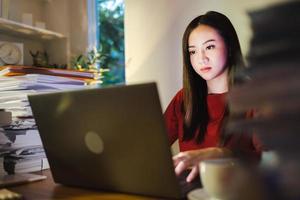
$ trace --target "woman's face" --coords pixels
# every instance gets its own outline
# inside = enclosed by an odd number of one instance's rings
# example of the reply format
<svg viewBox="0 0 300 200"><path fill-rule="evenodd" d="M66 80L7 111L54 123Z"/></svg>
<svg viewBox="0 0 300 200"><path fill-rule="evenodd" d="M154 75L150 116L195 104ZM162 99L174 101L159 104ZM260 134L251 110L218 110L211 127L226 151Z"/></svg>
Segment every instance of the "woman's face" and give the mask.
<svg viewBox="0 0 300 200"><path fill-rule="evenodd" d="M192 31L189 37L188 42L188 49L190 57L190 61L194 70L205 80L208 81L212 80L226 73L227 53L227 48L224 40L218 32L213 28L209 26L205 25L200 25Z"/></svg>

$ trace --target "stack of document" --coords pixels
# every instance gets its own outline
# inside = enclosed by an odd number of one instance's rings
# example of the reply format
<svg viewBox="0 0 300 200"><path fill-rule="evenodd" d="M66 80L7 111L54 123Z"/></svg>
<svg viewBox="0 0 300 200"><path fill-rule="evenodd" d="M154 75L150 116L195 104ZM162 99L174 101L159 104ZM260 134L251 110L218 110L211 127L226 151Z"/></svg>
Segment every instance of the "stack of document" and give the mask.
<svg viewBox="0 0 300 200"><path fill-rule="evenodd" d="M84 86L86 81L82 80L74 79L63 77L47 75L37 74L27 74L27 75L8 77L0 77L1 87L1 91L14 90L34 89L35 90L54 90L75 89L80 88Z"/></svg>
<svg viewBox="0 0 300 200"><path fill-rule="evenodd" d="M47 169L49 168L49 164L46 158L46 156L43 148L39 145L35 146L29 146L22 148L20 148L10 152L10 154L5 157L3 166L4 166L5 171L9 174L20 173L25 173Z"/></svg>
<svg viewBox="0 0 300 200"><path fill-rule="evenodd" d="M42 67L30 66L16 66L8 65L4 67L3 67L1 71L0 72L0 76L9 76L13 75L30 74L40 74L56 76L67 77L81 79L83 79L88 82L97 80L101 78L101 73L94 71L85 71L73 70L67 69L69 70L64 69L46 68Z"/></svg>
<svg viewBox="0 0 300 200"><path fill-rule="evenodd" d="M88 87L83 80L79 80L65 77L47 75L37 74L28 74L24 75L8 77L4 76L0 76L0 111L10 113L11 118L9 123L0 124L0 175L7 174L21 173L38 171L40 170L49 168L48 162L46 157L44 151L40 137L28 100L28 95L40 93L79 89L83 89Z"/></svg>

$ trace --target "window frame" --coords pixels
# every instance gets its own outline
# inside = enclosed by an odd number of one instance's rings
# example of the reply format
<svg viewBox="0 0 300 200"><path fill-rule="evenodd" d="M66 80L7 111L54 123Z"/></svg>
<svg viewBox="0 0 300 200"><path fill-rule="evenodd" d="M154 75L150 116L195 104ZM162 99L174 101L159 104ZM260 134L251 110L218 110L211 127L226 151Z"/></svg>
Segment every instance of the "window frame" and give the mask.
<svg viewBox="0 0 300 200"><path fill-rule="evenodd" d="M87 8L88 26L88 50L91 50L95 48L98 49L99 47L99 31L97 26L98 18L97 4L97 0L88 0L87 3Z"/></svg>

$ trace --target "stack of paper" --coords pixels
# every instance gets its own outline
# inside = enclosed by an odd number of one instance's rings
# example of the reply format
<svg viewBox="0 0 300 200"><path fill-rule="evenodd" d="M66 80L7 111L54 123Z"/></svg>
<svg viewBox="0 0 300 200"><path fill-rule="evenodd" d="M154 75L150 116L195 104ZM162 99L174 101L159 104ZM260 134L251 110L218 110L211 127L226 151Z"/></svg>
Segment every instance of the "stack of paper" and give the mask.
<svg viewBox="0 0 300 200"><path fill-rule="evenodd" d="M8 77L0 77L0 81L1 91L14 90L34 89L35 90L59 90L72 89L76 89L84 87L86 81L74 79L56 76L47 75L35 74L27 74L27 75Z"/></svg>
<svg viewBox="0 0 300 200"><path fill-rule="evenodd" d="M41 74L54 76L69 77L71 78L88 79L96 80L100 78L100 73L92 71L87 71L69 70L63 69L47 68L31 66L14 66L8 65L3 68L0 72L0 76L7 76L25 74ZM87 81L92 81L90 80L84 80Z"/></svg>
<svg viewBox="0 0 300 200"><path fill-rule="evenodd" d="M44 169L49 167L44 151L40 137L28 100L27 96L32 94L68 90L88 88L83 80L79 80L63 77L38 74L27 74L24 75L8 77L0 76L0 110L4 111L11 114L11 118L10 123L2 124L0 131L0 160L1 164L0 171L0 175L5 172L10 174L17 173L32 172Z"/></svg>
<svg viewBox="0 0 300 200"><path fill-rule="evenodd" d="M49 168L49 165L45 155L44 150L40 145L36 145L38 146L29 146L11 151L11 153L5 157L4 162L4 167L5 171L9 174L20 173L26 173L34 171L38 171L40 170Z"/></svg>

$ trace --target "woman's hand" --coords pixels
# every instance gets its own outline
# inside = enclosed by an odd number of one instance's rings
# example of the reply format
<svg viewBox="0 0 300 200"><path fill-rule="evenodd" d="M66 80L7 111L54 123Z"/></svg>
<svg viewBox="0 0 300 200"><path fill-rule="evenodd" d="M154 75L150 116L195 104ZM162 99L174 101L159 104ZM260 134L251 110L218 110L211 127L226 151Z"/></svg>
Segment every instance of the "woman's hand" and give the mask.
<svg viewBox="0 0 300 200"><path fill-rule="evenodd" d="M191 171L187 177L185 181L190 182L199 174L199 171L198 164L203 160L218 158L228 157L231 155L231 151L225 148L210 147L212 148L208 148L197 150L193 150L182 152L174 156L173 155L173 160L175 168L175 172L177 176L178 175L181 174L184 170L189 169L191 169Z"/></svg>

